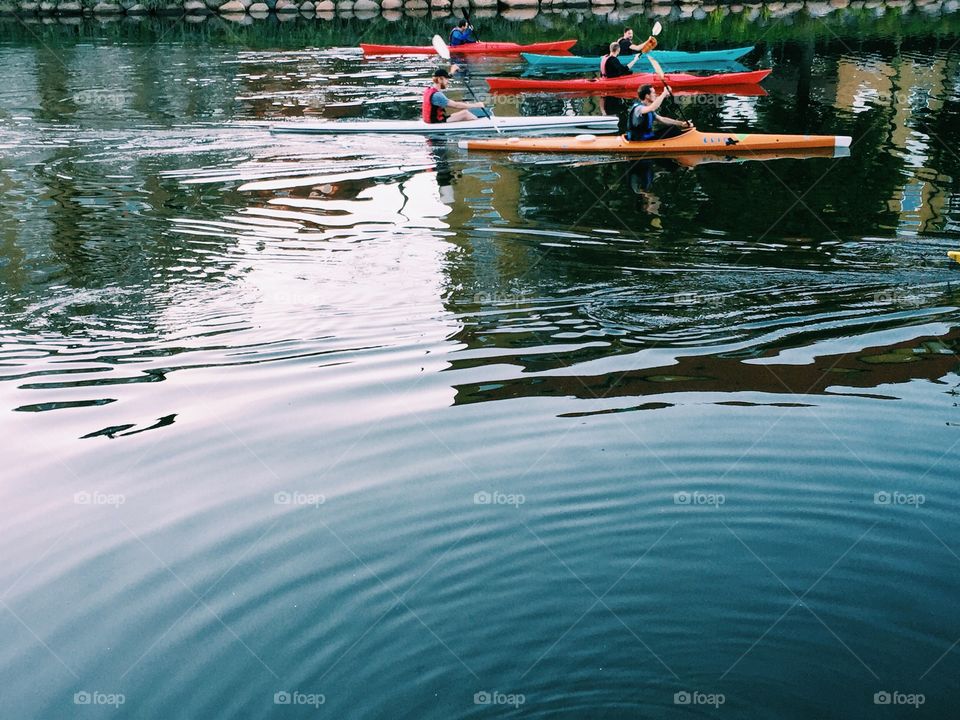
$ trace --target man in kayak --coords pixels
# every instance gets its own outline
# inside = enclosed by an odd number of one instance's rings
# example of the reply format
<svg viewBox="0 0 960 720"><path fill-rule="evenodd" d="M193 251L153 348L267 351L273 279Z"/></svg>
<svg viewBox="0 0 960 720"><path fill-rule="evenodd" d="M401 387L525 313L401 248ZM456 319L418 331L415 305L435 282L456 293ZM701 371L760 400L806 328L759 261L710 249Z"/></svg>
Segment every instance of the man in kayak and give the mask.
<svg viewBox="0 0 960 720"><path fill-rule="evenodd" d="M625 65L619 60L620 50L620 45L616 42L612 42L609 47L609 53L601 58L600 67L600 74L601 78L616 78L631 74L633 66L641 56L637 53L629 63Z"/></svg>
<svg viewBox="0 0 960 720"><path fill-rule="evenodd" d="M454 47L462 45L475 43L477 42L472 25L465 18L460 20L455 28L451 32L449 38L449 46Z"/></svg>
<svg viewBox="0 0 960 720"><path fill-rule="evenodd" d="M483 104L478 102L473 103L451 100L444 93L448 86L450 78L459 68L455 64L450 66L450 70L439 68L434 71L431 86L424 90L422 102L422 118L425 123L433 123L456 122L474 120L483 115L483 113L476 114L473 110L485 108ZM458 110L447 116L447 109Z"/></svg>
<svg viewBox="0 0 960 720"><path fill-rule="evenodd" d="M651 85L642 85L638 91L638 99L631 108L627 117L627 130L624 137L628 141L636 141L659 140L677 136L694 127L691 121L681 121L656 114L656 112L670 93L669 87L665 87L663 91L658 95ZM660 129L655 129L654 125L655 121L667 126Z"/></svg>
<svg viewBox="0 0 960 720"><path fill-rule="evenodd" d="M655 49L657 45L657 37L651 36L641 45L635 45L633 42L633 30L625 27L623 35L617 42L620 48L620 52L625 55L634 53L639 54L645 53Z"/></svg>

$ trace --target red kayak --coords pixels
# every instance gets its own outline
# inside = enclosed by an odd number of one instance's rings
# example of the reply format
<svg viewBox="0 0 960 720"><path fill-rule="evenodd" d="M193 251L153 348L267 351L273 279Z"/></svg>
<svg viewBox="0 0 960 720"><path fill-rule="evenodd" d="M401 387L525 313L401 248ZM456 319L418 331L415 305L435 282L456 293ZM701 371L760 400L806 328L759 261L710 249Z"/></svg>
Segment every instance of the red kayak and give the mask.
<svg viewBox="0 0 960 720"><path fill-rule="evenodd" d="M502 91L553 91L557 92L635 89L646 83L660 88L664 84L654 73L636 73L618 78L555 80L528 78L495 77L485 79L491 90ZM722 73L701 76L682 73L665 73L666 82L674 89L710 87L722 85L751 85L759 83L771 73L770 69L733 73Z"/></svg>
<svg viewBox="0 0 960 720"><path fill-rule="evenodd" d="M577 40L564 40L560 41L538 43L523 45L510 42L478 42L449 48L452 54L494 54L517 55L523 52L532 52L545 54L558 53L565 53L576 44ZM364 54L436 54L436 50L431 46L407 46L364 44L359 44Z"/></svg>

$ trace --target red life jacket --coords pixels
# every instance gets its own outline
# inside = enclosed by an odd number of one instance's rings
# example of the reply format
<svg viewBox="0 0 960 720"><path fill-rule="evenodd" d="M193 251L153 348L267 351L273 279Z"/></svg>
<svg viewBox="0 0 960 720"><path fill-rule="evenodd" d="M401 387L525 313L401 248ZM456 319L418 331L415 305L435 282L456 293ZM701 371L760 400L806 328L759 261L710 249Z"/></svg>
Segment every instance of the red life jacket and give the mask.
<svg viewBox="0 0 960 720"><path fill-rule="evenodd" d="M422 107L422 120L426 123L442 123L446 121L446 115L444 109L438 106L433 105L432 100L433 95L440 91L435 87L431 86L426 89L423 94Z"/></svg>
<svg viewBox="0 0 960 720"><path fill-rule="evenodd" d="M605 67L606 69L606 63L608 59L612 55L607 54L601 57L600 64L600 78L607 78Z"/></svg>

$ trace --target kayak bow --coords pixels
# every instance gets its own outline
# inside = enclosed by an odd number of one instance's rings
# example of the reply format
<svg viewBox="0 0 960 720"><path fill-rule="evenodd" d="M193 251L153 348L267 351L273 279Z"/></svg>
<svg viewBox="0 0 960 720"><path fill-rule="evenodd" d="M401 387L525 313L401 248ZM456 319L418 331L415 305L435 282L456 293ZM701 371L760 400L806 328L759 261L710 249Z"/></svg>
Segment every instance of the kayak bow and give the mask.
<svg viewBox="0 0 960 720"><path fill-rule="evenodd" d="M585 90L612 90L638 88L646 83L660 88L664 84L654 73L635 73L623 77L591 79L585 78L565 80L546 80L531 78L493 77L485 78L490 90L519 92L526 91L548 91L559 92ZM772 72L768 69L737 73L723 73L701 76L679 73L672 73L665 76L666 82L673 88L709 87L720 85L742 85L759 83Z"/></svg>
<svg viewBox="0 0 960 720"><path fill-rule="evenodd" d="M576 43L576 39L522 45L510 42L480 42L450 47L450 53L455 54L496 54L515 55L525 52L547 53L554 52L568 52ZM436 51L433 46L405 46L366 44L361 43L360 47L364 54L369 55L398 54L422 54L435 55Z"/></svg>
<svg viewBox="0 0 960 720"><path fill-rule="evenodd" d="M622 136L605 136L585 135L543 138L519 138L515 137L485 140L461 140L459 146L463 149L514 152L594 153L609 153L643 155L666 155L684 153L706 154L711 153L734 155L790 150L803 150L823 148L848 148L851 143L851 136L827 136L772 134L747 134L704 132L693 129L675 137L663 140L628 141Z"/></svg>

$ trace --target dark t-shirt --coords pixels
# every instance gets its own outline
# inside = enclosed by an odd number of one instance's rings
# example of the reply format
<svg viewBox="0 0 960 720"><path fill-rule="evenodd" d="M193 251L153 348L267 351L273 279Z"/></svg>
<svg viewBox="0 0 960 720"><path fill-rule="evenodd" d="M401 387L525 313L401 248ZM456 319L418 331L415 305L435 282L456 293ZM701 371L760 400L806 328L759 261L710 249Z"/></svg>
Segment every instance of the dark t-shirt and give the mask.
<svg viewBox="0 0 960 720"><path fill-rule="evenodd" d="M631 49L632 41L624 38L619 39L620 50L621 54L633 54L635 51Z"/></svg>
<svg viewBox="0 0 960 720"><path fill-rule="evenodd" d="M632 71L622 63L620 61L617 57L611 56L605 59L604 73L605 77L612 78L620 77L631 74Z"/></svg>

